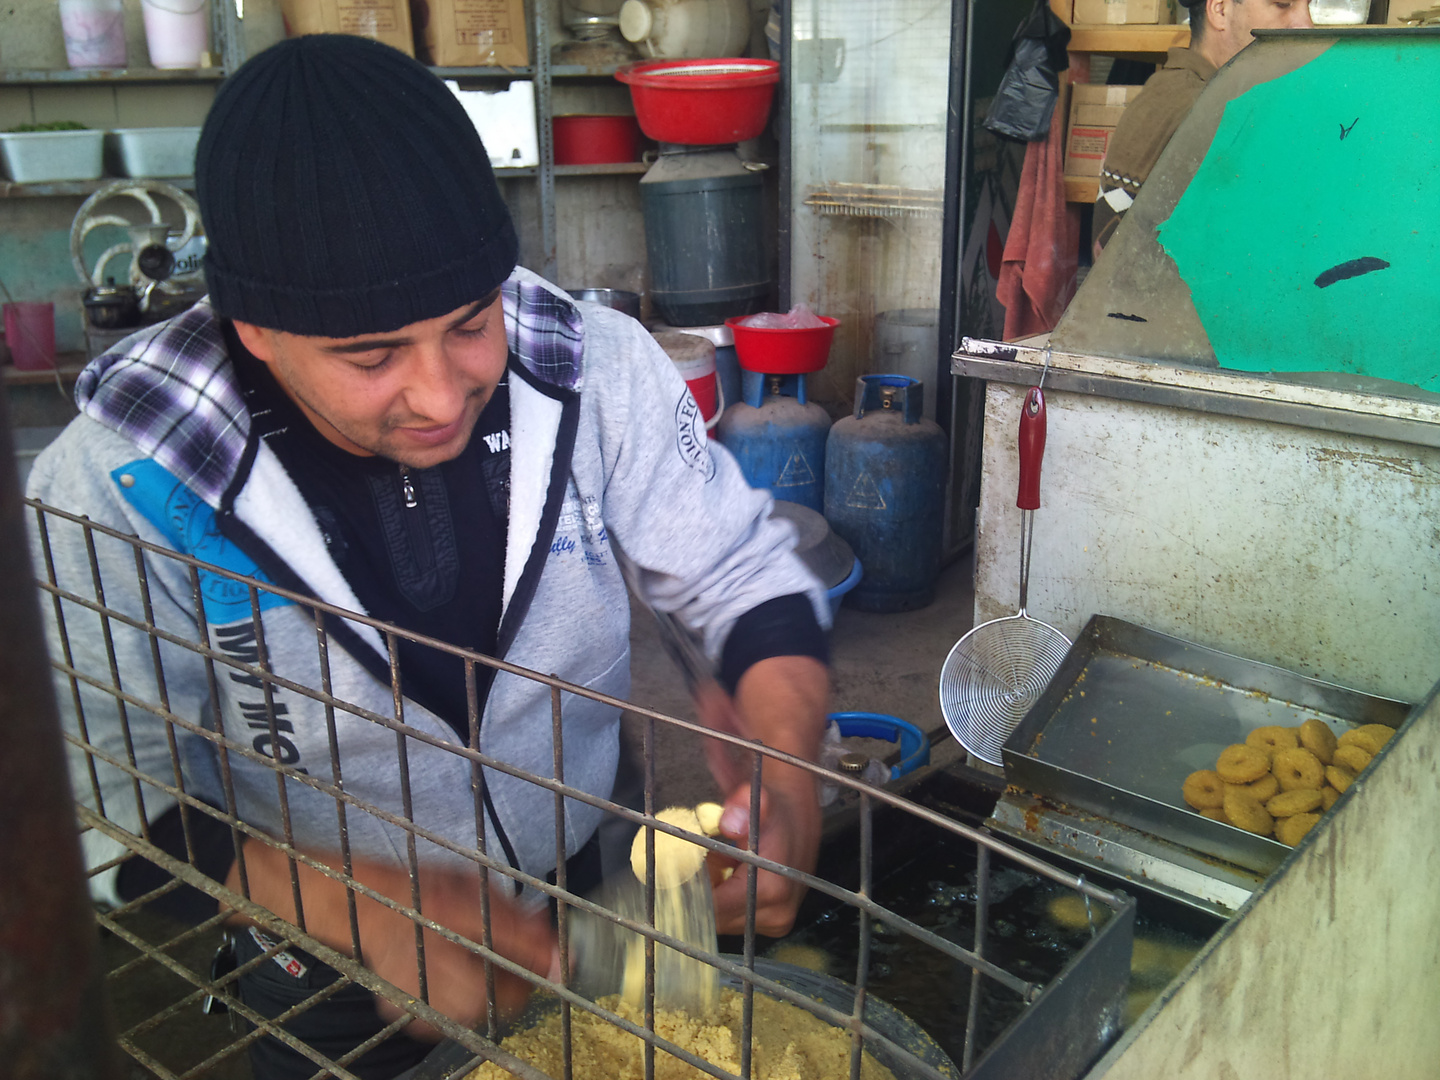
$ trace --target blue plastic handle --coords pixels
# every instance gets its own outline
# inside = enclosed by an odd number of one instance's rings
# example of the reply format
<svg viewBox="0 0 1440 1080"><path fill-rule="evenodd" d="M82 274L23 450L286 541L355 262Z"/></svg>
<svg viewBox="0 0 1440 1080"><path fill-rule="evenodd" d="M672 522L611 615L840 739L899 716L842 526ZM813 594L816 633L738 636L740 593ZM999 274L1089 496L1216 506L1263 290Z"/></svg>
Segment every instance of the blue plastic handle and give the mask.
<svg viewBox="0 0 1440 1080"><path fill-rule="evenodd" d="M867 712L840 712L829 714L829 719L838 725L842 737L873 738L899 743L902 757L899 764L891 768L890 780L894 780L929 762L929 740L918 727L902 719L890 715Z"/></svg>

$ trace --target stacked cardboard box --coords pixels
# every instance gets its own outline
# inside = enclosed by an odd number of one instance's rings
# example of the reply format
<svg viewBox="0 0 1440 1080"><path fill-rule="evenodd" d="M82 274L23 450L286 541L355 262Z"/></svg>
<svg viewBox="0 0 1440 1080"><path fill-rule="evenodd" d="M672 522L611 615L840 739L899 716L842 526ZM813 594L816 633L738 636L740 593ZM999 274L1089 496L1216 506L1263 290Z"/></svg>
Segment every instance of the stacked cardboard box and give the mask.
<svg viewBox="0 0 1440 1080"><path fill-rule="evenodd" d="M408 0L281 0L281 9L288 36L297 36L318 33L343 33L367 37L395 47L408 55L414 56L414 40Z"/></svg>
<svg viewBox="0 0 1440 1080"><path fill-rule="evenodd" d="M1126 85L1113 86L1074 84L1071 89L1064 172L1067 177L1098 177L1111 138L1127 104L1141 91L1142 87Z"/></svg>
<svg viewBox="0 0 1440 1080"><path fill-rule="evenodd" d="M1074 0L1074 23L1086 25L1141 24L1169 24L1175 21L1174 7L1170 0Z"/></svg>
<svg viewBox="0 0 1440 1080"><path fill-rule="evenodd" d="M1387 22L1391 25L1411 25L1434 24L1433 20L1440 19L1440 0L1390 0Z"/></svg>
<svg viewBox="0 0 1440 1080"><path fill-rule="evenodd" d="M424 62L440 67L526 66L529 62L524 0L280 0L288 35L319 33L345 33L368 37L389 44L412 56L418 53Z"/></svg>
<svg viewBox="0 0 1440 1080"><path fill-rule="evenodd" d="M411 0L416 17L417 42L423 59L432 65L446 67L491 66L513 67L527 65L529 61L524 2L520 0L428 0Z"/></svg>

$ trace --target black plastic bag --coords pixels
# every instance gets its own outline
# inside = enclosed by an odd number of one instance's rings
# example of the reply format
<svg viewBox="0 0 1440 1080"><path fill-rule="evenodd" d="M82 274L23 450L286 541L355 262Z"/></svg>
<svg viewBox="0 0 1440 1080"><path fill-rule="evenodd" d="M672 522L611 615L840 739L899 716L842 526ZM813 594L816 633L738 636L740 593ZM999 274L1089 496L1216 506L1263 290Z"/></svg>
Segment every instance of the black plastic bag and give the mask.
<svg viewBox="0 0 1440 1080"><path fill-rule="evenodd" d="M1068 47L1070 28L1051 11L1046 0L1037 0L1034 9L1018 27L1011 46L1009 63L984 123L986 129L1000 136L1020 141L1036 141L1047 137L1058 97L1060 73L1069 68Z"/></svg>

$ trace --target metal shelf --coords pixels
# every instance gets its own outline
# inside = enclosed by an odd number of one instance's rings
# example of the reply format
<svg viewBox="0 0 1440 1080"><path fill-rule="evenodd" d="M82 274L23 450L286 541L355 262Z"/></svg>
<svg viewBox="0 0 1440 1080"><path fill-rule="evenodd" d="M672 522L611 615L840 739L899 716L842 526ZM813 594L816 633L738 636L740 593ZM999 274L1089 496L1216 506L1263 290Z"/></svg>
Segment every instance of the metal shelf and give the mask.
<svg viewBox="0 0 1440 1080"><path fill-rule="evenodd" d="M218 67L206 68L180 69L129 68L123 69L78 69L0 70L0 85L115 83L214 82L225 78L225 69Z"/></svg>
<svg viewBox="0 0 1440 1080"><path fill-rule="evenodd" d="M510 80L517 79L533 79L537 77L536 69L531 66L518 67L430 67L431 72L444 79ZM552 65L549 70L551 79L581 79L586 78L611 79L620 65L607 65L593 66L572 65Z"/></svg>
<svg viewBox="0 0 1440 1080"><path fill-rule="evenodd" d="M1071 27L1071 37L1068 47L1069 51L1151 59L1163 56L1170 48L1188 46L1190 31L1187 25L1170 24L1154 25L1092 25L1078 24Z"/></svg>
<svg viewBox="0 0 1440 1080"><path fill-rule="evenodd" d="M433 67L429 69L437 76L443 79L472 79L495 80L532 79L536 76L534 68L529 66L517 67L498 67L494 66L472 67Z"/></svg>
<svg viewBox="0 0 1440 1080"><path fill-rule="evenodd" d="M645 162L618 162L612 163L565 165L555 165L555 176L560 177L644 174L652 166Z"/></svg>
<svg viewBox="0 0 1440 1080"><path fill-rule="evenodd" d="M84 352L63 352L56 355L56 367L38 370L20 370L7 363L0 371L3 375L3 382L5 386L52 385L58 376L63 382L74 382L87 362Z"/></svg>
<svg viewBox="0 0 1440 1080"><path fill-rule="evenodd" d="M88 196L104 185L123 178L106 176L95 180L67 181L57 181L42 183L18 183L0 179L0 199L34 197ZM137 180L158 179L187 191L194 192L195 184L193 177L177 178L136 178Z"/></svg>

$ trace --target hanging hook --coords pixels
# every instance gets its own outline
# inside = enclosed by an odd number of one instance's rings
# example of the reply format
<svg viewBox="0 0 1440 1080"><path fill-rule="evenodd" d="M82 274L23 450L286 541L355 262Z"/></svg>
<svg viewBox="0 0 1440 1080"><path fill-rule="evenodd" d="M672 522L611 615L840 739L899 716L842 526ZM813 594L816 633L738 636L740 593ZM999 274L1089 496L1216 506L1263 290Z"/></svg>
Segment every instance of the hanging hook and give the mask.
<svg viewBox="0 0 1440 1080"><path fill-rule="evenodd" d="M1042 372L1038 384L1039 388L1043 390L1045 379L1049 369L1052 355L1052 348L1048 343L1042 351L1043 363Z"/></svg>

